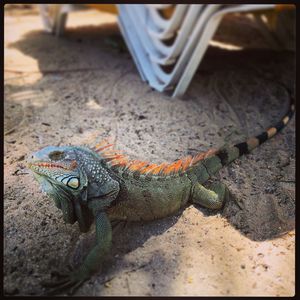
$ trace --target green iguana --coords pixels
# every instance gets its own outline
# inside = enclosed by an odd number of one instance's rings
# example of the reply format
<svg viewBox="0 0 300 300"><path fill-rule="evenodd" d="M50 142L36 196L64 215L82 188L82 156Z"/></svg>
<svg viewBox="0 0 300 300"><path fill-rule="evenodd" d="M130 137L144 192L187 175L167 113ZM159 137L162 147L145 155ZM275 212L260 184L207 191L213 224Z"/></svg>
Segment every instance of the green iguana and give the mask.
<svg viewBox="0 0 300 300"><path fill-rule="evenodd" d="M57 293L63 289L70 289L71 293L93 274L98 270L106 255L110 250L112 239L112 229L111 222L116 220L133 221L147 221L165 217L174 214L188 203L193 203L212 209L221 209L228 194L228 190L224 184L207 181L223 167L252 150L279 132L290 121L295 109L294 103L292 100L289 110L279 123L257 136L250 138L246 141L232 146L226 146L218 150L212 150L192 156L188 156L172 163L152 164L137 160L131 160L120 152L113 150L112 145L104 141L92 149L84 146L48 146L33 154L28 160L28 165L45 193L54 199L56 206L62 210L65 222L72 224L77 221L81 232L87 232L94 220L96 227L96 245L92 248L79 268L61 276L62 279L51 284L50 294Z"/></svg>

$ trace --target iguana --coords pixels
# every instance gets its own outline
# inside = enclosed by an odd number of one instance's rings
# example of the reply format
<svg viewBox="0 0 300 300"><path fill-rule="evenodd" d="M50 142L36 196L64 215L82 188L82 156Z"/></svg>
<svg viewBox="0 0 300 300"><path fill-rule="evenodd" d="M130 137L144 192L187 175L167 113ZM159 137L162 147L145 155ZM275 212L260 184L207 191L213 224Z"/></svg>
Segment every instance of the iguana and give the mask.
<svg viewBox="0 0 300 300"><path fill-rule="evenodd" d="M79 268L61 276L61 280L52 283L50 293L57 293L61 290L67 288L72 293L86 280L98 270L106 255L110 250L112 239L112 229L111 222L116 220L133 221L147 221L162 218L174 214L188 203L198 204L210 209L221 209L228 194L228 190L224 184L216 182L210 182L211 177L223 167L252 150L278 133L290 121L295 109L294 103L292 100L290 107L283 119L272 127L260 134L234 146L225 146L218 150L211 149L207 152L183 158L172 163L153 164L137 160L132 160L118 151L114 150L113 145L105 141L92 148L84 146L48 146L33 154L28 160L28 166L41 186L43 191L53 198L57 207L62 210L64 221L71 224L77 221L81 232L87 232L94 220L96 227L96 245L92 248Z"/></svg>

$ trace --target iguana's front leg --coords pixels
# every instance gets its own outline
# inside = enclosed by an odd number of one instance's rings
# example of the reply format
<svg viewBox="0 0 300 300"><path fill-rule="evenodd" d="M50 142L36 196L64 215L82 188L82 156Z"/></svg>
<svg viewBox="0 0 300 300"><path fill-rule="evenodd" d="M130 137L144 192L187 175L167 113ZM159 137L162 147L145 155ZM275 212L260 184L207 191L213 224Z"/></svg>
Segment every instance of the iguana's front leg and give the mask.
<svg viewBox="0 0 300 300"><path fill-rule="evenodd" d="M80 267L76 270L71 271L69 274L61 275L60 276L62 279L58 281L44 284L44 286L53 287L53 288L45 294L50 295L56 294L65 289L69 289L68 293L73 294L78 287L94 273L99 269L106 255L109 251L111 246L112 238L112 228L109 220L105 212L101 211L95 213L96 235L96 244L89 253Z"/></svg>

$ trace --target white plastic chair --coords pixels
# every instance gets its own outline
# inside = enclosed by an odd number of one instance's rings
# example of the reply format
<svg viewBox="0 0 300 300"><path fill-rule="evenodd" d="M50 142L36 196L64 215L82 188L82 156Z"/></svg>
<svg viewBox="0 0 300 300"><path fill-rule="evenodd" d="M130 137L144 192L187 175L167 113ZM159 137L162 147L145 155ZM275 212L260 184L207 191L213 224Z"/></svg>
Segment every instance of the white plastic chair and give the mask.
<svg viewBox="0 0 300 300"><path fill-rule="evenodd" d="M235 12L252 11L256 10L269 9L274 8L274 5L264 4L266 5L240 5L236 7L225 8L220 11L215 13L206 24L205 29L200 40L199 41L184 71L181 75L181 77L177 85L173 94L173 97L182 96L185 92L192 79L207 48L210 40L214 34L221 20L225 14Z"/></svg>
<svg viewBox="0 0 300 300"><path fill-rule="evenodd" d="M175 65L171 73L167 73L162 69L160 65L150 60L151 68L155 74L156 80L149 80L149 84L154 88L160 91L163 91L171 87L171 86L178 78L194 48L200 33L203 28L203 24L206 22L210 15L214 13L221 5L208 5L201 14L198 18L197 24L188 40L187 44ZM140 23L140 19L143 16L137 12L134 7L126 5L122 5L126 10L127 16L123 15L124 18L130 17L130 20L134 25L135 30L141 42L142 50L146 51L148 55L146 56L157 56L161 54L160 50L154 46L152 41L145 31L143 27ZM149 68L149 64L142 64L143 69Z"/></svg>
<svg viewBox="0 0 300 300"><path fill-rule="evenodd" d="M40 16L41 14L43 25L44 27L47 32L54 34L57 36L59 36L63 34L65 29L67 20L67 16L69 12L79 10L86 9L83 5L67 4L39 4Z"/></svg>
<svg viewBox="0 0 300 300"><path fill-rule="evenodd" d="M231 5L209 4L204 5L200 4L149 4L145 5L141 4L118 4L119 14L118 20L120 29L123 36L140 74L142 79L147 82L150 86L159 91L173 90L173 96L180 96L184 94L190 83L203 57L211 39L218 27L223 17L227 13L259 10L272 9L276 6L272 4ZM72 11L80 9L86 9L85 5L62 4L41 4L39 6L45 30L60 36L64 31L67 19L67 14ZM170 8L174 5L174 9L170 18L163 18L162 10Z"/></svg>
<svg viewBox="0 0 300 300"><path fill-rule="evenodd" d="M188 10L186 16L183 21L177 37L173 44L169 46L163 44L159 41L160 37L153 35L148 31L152 37L153 43L161 48L164 48L164 56L158 57L150 54L150 59L158 64L163 65L169 65L173 63L182 50L187 41L196 22L199 16L200 11L205 8L201 5L191 5Z"/></svg>
<svg viewBox="0 0 300 300"><path fill-rule="evenodd" d="M152 87L159 91L174 89L173 96L180 96L185 92L209 44L209 42L216 30L223 16L228 13L235 12L268 9L274 8L274 5L262 5L206 5L201 9L198 7L199 12L194 14L194 27L189 22L191 13L189 13L193 6L194 10L197 5L191 5L183 20L178 34L171 45L164 44L158 35L153 34L153 28L157 28L167 26L161 19L160 15L153 12L153 6L150 21L147 18L146 8L141 5L119 5L120 9L120 14L119 19L124 22L119 24L123 27L122 32L127 32L129 48L133 55L137 55L136 61L139 60L138 67L139 71ZM170 72L166 72L163 67L171 64L175 64ZM126 26L130 26L135 32L128 32ZM185 32L181 36L180 32Z"/></svg>
<svg viewBox="0 0 300 300"><path fill-rule="evenodd" d="M183 20L188 9L188 5L178 4L175 8L173 13L170 19L166 20L161 17L158 13L157 10L151 7L147 7L147 9L153 25L151 26L150 21L149 23L147 18L148 26L149 26L148 31L148 33L152 36L157 38L161 40L171 39L179 28Z"/></svg>

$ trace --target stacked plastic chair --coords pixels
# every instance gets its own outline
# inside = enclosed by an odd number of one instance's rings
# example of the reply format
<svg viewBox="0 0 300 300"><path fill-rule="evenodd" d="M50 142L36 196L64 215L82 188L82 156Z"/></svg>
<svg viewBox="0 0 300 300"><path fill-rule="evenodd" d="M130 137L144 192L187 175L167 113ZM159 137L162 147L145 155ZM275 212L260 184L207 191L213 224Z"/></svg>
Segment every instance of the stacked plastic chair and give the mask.
<svg viewBox="0 0 300 300"><path fill-rule="evenodd" d="M142 79L148 82L150 86L159 91L164 91L171 90L174 97L183 95L188 87L213 36L223 16L227 13L268 9L274 8L274 5L222 5L182 4L174 5L173 12L169 18L164 17L164 10L170 9L171 5L135 5L131 4L127 5L118 5L119 11L119 25L128 47L131 54L134 59Z"/></svg>
<svg viewBox="0 0 300 300"><path fill-rule="evenodd" d="M150 86L159 91L171 91L173 97L183 95L188 87L207 49L208 45L223 17L226 13L273 9L277 6L273 4L233 5L211 4L121 4L117 5L118 12L114 5L104 4L96 4L91 8L96 8L113 13L118 13L118 23L128 48L143 80L147 82ZM88 8L89 4L75 5L44 4L40 6L45 29L57 35L63 34L65 26L67 13L77 9Z"/></svg>

